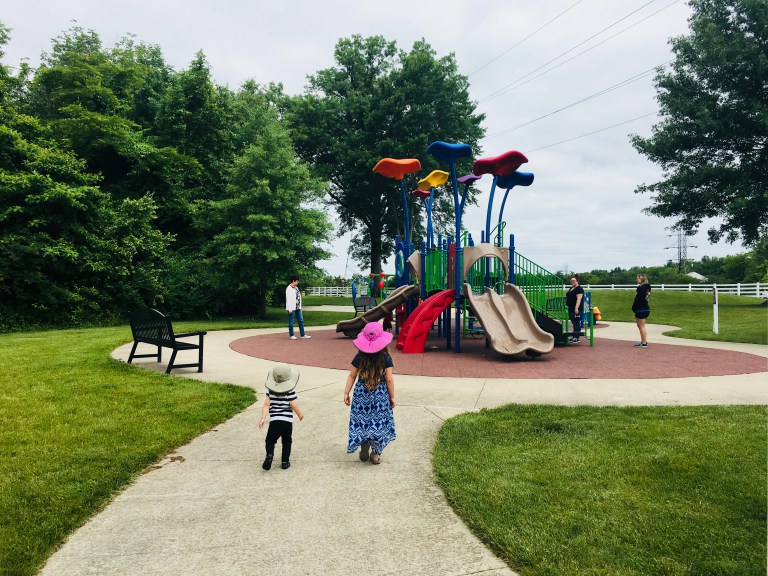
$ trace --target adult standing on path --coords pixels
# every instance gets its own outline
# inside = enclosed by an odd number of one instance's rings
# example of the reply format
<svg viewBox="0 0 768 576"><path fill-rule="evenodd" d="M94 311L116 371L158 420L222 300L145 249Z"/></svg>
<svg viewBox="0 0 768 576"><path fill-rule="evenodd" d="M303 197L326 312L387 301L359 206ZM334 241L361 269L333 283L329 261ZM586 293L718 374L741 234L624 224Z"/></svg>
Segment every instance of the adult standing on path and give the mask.
<svg viewBox="0 0 768 576"><path fill-rule="evenodd" d="M582 329L582 319L584 291L580 284L580 278L578 274L574 274L570 281L571 288L566 292L565 300L569 315L573 328L574 333L570 340L571 344L580 342L579 335Z"/></svg>
<svg viewBox="0 0 768 576"><path fill-rule="evenodd" d="M298 321L300 335L302 339L308 339L312 337L305 334L304 321L301 306L301 293L298 284L300 280L299 275L293 274L290 277L290 282L286 289L286 309L288 313L288 323L289 337L292 341L297 339L294 333L294 321Z"/></svg>
<svg viewBox="0 0 768 576"><path fill-rule="evenodd" d="M632 310L635 316L641 339L634 347L648 347L647 341L646 320L650 314L649 300L651 291L651 286L648 282L648 277L644 274L638 274L636 278L638 286L632 306Z"/></svg>
<svg viewBox="0 0 768 576"><path fill-rule="evenodd" d="M360 460L364 462L370 460L372 464L379 464L382 451L387 444L396 438L393 411L395 404L395 394L393 372L393 362L387 347L393 337L392 333L384 331L382 325L377 322L368 322L353 343L360 352L354 357L344 390L344 403L351 407L347 453L353 453L360 447ZM349 397L354 384L354 394L351 401Z"/></svg>

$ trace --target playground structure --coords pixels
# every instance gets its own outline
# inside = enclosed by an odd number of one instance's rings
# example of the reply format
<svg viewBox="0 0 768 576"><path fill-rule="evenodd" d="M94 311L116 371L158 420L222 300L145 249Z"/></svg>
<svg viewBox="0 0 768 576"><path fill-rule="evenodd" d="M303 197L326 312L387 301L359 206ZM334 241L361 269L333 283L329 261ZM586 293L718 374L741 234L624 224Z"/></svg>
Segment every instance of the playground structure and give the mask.
<svg viewBox="0 0 768 576"><path fill-rule="evenodd" d="M464 144L452 144L438 141L428 146L427 153L448 165L448 171L435 170L418 182L418 189L411 192L423 201L427 218L426 234L419 251L414 250L410 237L410 223L404 177L421 169L419 160L384 158L375 165L374 172L399 181L405 218L405 239L395 238L395 290L377 306L360 317L338 323L337 331L354 337L366 322L391 317L392 311L397 310L397 347L405 353L423 353L427 337L437 323L438 335L446 337L446 346L460 352L462 336L485 336L487 346L504 355L523 353L535 357L551 352L556 341L565 344L574 333L568 331L568 315L565 306L564 280L516 252L513 233L509 235L509 246L504 248L504 228L503 213L510 191L516 186L530 186L535 178L532 173L517 171L528 158L515 150L493 157L475 160L471 174L456 176L456 161L472 156L471 146ZM481 232L481 243L475 246L471 234L461 232L461 220L469 187L486 174L493 176L485 227ZM449 182L453 193L455 236L435 240L432 227L432 206L435 190ZM491 228L493 200L497 186L505 190L495 227ZM588 293L585 300L585 318L590 344L594 343L591 310ZM419 284L411 284L411 278L417 279ZM418 305L414 306L418 294Z"/></svg>

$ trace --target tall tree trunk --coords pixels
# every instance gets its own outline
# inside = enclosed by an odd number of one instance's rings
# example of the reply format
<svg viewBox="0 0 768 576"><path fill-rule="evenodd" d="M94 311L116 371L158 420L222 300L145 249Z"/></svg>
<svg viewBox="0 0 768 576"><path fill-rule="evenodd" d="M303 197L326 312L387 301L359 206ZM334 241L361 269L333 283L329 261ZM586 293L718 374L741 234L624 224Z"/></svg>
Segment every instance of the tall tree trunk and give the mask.
<svg viewBox="0 0 768 576"><path fill-rule="evenodd" d="M256 298L255 302L256 310L255 308L256 317L261 320L267 320L267 292L259 289L256 293Z"/></svg>
<svg viewBox="0 0 768 576"><path fill-rule="evenodd" d="M371 265L370 272L374 274L378 274L382 272L382 239L380 231L370 231L371 245ZM372 293L374 297L378 297L380 293L378 279L374 278Z"/></svg>

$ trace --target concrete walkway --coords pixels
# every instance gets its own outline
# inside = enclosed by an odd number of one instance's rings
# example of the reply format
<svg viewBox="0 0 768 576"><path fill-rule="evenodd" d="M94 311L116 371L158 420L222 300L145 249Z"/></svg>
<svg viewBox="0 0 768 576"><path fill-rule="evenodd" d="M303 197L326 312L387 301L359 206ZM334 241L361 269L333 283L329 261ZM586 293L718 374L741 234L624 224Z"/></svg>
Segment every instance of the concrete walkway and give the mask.
<svg viewBox="0 0 768 576"><path fill-rule="evenodd" d="M144 475L76 533L52 557L42 571L43 576L122 575L351 575L508 575L515 574L470 533L448 505L433 479L429 454L443 420L461 412L511 403L634 405L768 404L768 359L765 373L718 377L639 380L514 380L434 378L396 375L396 422L398 437L385 451L380 467L359 462L356 454L346 455L348 408L341 403L346 371L301 366L299 402L307 417L294 425L294 443L291 469L262 471L264 430L258 430L264 378L273 363L235 353L228 347L232 340L267 331L246 330L208 333L205 372L182 374L195 379L254 386L260 395L257 404L177 450ZM660 336L668 327L650 325L649 341L735 350L768 357L768 347L683 340ZM636 340L635 325L614 323L595 334L600 338ZM125 360L131 347L127 344L114 351L113 357ZM165 367L146 361L146 368L160 370Z"/></svg>

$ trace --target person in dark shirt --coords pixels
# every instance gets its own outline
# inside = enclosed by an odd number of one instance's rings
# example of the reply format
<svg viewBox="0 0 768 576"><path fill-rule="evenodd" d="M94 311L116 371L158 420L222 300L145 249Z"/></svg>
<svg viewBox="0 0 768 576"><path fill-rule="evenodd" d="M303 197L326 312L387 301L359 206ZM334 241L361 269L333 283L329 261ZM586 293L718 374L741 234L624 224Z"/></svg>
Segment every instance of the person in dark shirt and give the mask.
<svg viewBox="0 0 768 576"><path fill-rule="evenodd" d="M570 338L570 343L580 343L579 334L582 329L582 317L584 302L584 291L580 284L580 278L578 274L574 274L570 281L571 287L566 293L565 300L569 315L573 328L574 335Z"/></svg>
<svg viewBox="0 0 768 576"><path fill-rule="evenodd" d="M649 300L651 291L651 286L648 282L647 276L643 274L638 274L636 279L638 285L632 306L632 310L635 316L641 339L640 342L636 343L634 347L648 347L647 341L646 320L650 314Z"/></svg>

